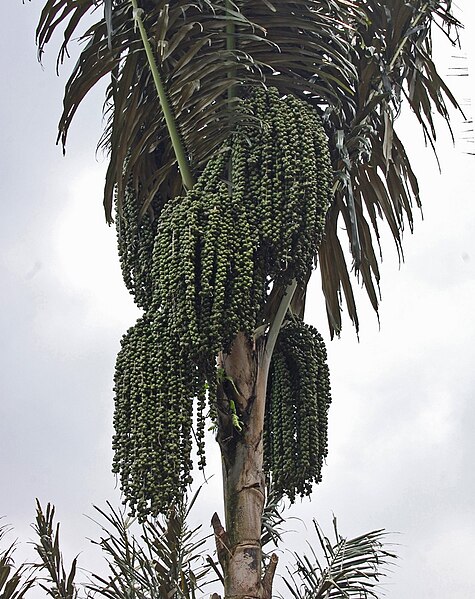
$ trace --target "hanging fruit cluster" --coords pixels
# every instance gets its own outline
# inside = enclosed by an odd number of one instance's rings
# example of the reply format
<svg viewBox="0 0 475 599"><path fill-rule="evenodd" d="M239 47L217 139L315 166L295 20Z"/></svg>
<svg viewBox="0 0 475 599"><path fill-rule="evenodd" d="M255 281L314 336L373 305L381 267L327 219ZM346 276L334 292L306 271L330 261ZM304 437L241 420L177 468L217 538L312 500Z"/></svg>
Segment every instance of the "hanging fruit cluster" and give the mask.
<svg viewBox="0 0 475 599"><path fill-rule="evenodd" d="M120 475L122 489L131 509L142 517L164 511L172 498L182 494L190 481L194 405L197 409L196 436L201 467L205 461L203 440L207 397L212 411L216 393L216 357L219 351L228 349L239 331L251 334L262 322L262 313L271 284L286 284L294 279L303 284L311 270L323 232L325 216L329 201L331 170L327 140L318 116L311 106L292 96L282 97L276 89L255 90L241 104L242 119L228 144L210 160L194 187L184 196L167 202L154 221L145 219L139 223L133 193L126 195L119 238L124 279L139 305L146 309L144 316L125 335L118 358L115 379L116 399L114 449L114 471ZM299 482L293 492L283 482L282 487L291 497L308 489L304 482ZM309 451L315 449L313 430L302 435ZM302 477L318 478L311 458ZM299 397L310 411L309 393L317 387L311 386ZM269 466L278 481L280 464L271 457ZM304 344L302 351L313 348Z"/></svg>
<svg viewBox="0 0 475 599"><path fill-rule="evenodd" d="M298 318L286 320L281 330L272 359L267 389L266 410L264 430L264 450L265 470L271 476L273 489L280 494L286 494L293 503L297 493L302 496L311 494L313 482L318 483L321 479L321 472L323 461L327 454L327 414L331 399L329 373L326 358L326 349L322 338L316 329Z"/></svg>
<svg viewBox="0 0 475 599"><path fill-rule="evenodd" d="M139 218L139 207L137 203L137 194L132 185L128 185L125 190L123 203L120 210L116 210L115 218L119 256L123 279L125 284L138 306L144 309L149 309L151 302L151 296L152 282L151 278L153 245L158 221L154 218L154 214L157 210L157 202L154 202L141 218Z"/></svg>
<svg viewBox="0 0 475 599"><path fill-rule="evenodd" d="M162 316L152 317L146 313L123 337L117 360L114 380L116 401L114 417L115 434L113 440L114 457L113 472L120 473L122 490L133 513L137 512L141 516L151 513L163 512L181 489L185 489L190 482L191 426L193 415L193 404L189 397L198 396L201 407L205 388L197 383L198 371L181 359L182 355L174 344L178 340L163 338Z"/></svg>

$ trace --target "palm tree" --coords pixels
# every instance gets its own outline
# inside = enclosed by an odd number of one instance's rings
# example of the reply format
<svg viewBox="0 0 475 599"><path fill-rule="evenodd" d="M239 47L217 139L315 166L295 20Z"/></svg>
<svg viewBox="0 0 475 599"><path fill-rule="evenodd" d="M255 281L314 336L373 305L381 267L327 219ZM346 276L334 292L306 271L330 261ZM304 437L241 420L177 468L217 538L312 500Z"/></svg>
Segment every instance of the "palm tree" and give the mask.
<svg viewBox="0 0 475 599"><path fill-rule="evenodd" d="M203 438L205 406L208 399L223 459L225 528L216 514L213 523L226 598L271 598L276 556L262 574L261 524L266 488L270 480L291 498L309 493L313 482L319 482L326 449L326 420L329 401L325 351L317 332L303 324L306 289L313 263L318 263L331 335L339 334L344 307L358 330L358 319L350 272L364 285L373 308L378 311L379 259L379 225L386 220L400 255L403 227L412 228L414 203L420 207L418 183L394 123L404 102L414 113L429 144L435 145L434 111L449 123L448 103L459 108L432 61L431 29L439 27L456 44L458 23L451 13L451 1L296 0L288 1L175 0L47 0L36 32L40 55L59 26L65 32L57 65L68 56L68 45L83 21L89 23L81 34L82 51L67 83L58 139L64 146L75 112L88 91L104 76L110 76L105 105L107 125L100 143L110 155L103 204L107 222L116 221L124 281L145 314L125 336L116 369L115 463L129 507L142 517L161 512L189 483L194 397L198 399L196 433L201 464L204 460ZM343 249L345 232L350 246L350 265ZM83 18L102 9L95 23Z"/></svg>

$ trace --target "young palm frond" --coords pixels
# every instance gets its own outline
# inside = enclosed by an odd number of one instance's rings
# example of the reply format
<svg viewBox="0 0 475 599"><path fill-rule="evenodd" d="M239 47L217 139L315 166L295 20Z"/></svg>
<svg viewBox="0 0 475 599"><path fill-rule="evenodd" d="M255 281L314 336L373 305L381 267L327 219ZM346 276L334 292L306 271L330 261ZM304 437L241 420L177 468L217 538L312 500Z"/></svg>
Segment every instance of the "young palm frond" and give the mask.
<svg viewBox="0 0 475 599"><path fill-rule="evenodd" d="M73 559L69 573L67 575L64 566L63 556L60 548L59 523L55 525L54 521L55 513L55 507L48 504L44 512L42 508L37 499L37 507L36 520L33 527L39 539L34 545L34 547L39 556L40 562L35 566L41 571L46 571L45 578L39 580L39 584L42 589L46 591L47 595L55 599L76 599L78 596L78 588L75 582L77 563L77 558Z"/></svg>
<svg viewBox="0 0 475 599"><path fill-rule="evenodd" d="M385 576L387 567L393 563L397 556L384 548L386 534L385 530L376 530L351 539L346 539L340 536L334 519L335 542L332 544L322 532L315 520L314 525L323 555L323 561L318 559L316 551L311 547L312 556L294 554L296 564L293 570L288 569L290 579L284 579L285 584L295 599L349 599L353 598L364 599L377 598L380 579Z"/></svg>
<svg viewBox="0 0 475 599"><path fill-rule="evenodd" d="M3 599L22 599L33 585L35 584L35 580L26 563L17 567L14 562L13 555L15 547L15 543L8 546L5 550L0 550L0 597ZM0 528L0 542L3 542L4 537L8 532L7 526L3 525Z"/></svg>
<svg viewBox="0 0 475 599"><path fill-rule="evenodd" d="M211 567L204 559L207 538L199 534L200 526L194 529L190 528L186 522L197 495L188 504L182 503L171 507L167 516L162 519L149 519L134 531L136 521L108 504L109 512L95 507L106 523L101 526L102 534L100 540L92 542L100 547L107 561L109 574L105 576L90 572L91 583L85 585L76 583L77 557L73 560L69 573L65 571L59 536L59 525L54 523L55 509L49 503L45 512L38 502L34 528L39 538L35 548L40 558L36 568L47 573L38 581L40 586L52 599L78 599L80 587L87 591L87 597L103 597L107 599L195 599L197 591L203 586L212 582ZM11 549L4 555L0 555L0 592L4 579L7 583L2 599L21 599L27 590L34 584L35 580L27 579L15 594L25 568L18 569L8 583L8 573L5 568L11 567Z"/></svg>
<svg viewBox="0 0 475 599"><path fill-rule="evenodd" d="M209 575L211 568L204 560L204 548L207 538L200 535L200 526L192 530L185 521L194 502L194 498L189 505L177 504L171 507L167 517L163 519L150 519L142 524L139 539L132 531L135 520L114 509L109 505L109 514L95 507L107 523L102 527L103 535L97 543L101 548L108 562L109 572L108 578L93 574L91 584L87 586L94 596L112 599L148 598L152 597L168 599L194 599L198 590L210 581Z"/></svg>
<svg viewBox="0 0 475 599"><path fill-rule="evenodd" d="M283 497L272 488L273 487L268 485L265 504L262 516L262 522L261 526L262 530L261 537L261 544L263 548L270 543L276 546L281 542L283 532L282 525L288 520L282 516L283 507Z"/></svg>

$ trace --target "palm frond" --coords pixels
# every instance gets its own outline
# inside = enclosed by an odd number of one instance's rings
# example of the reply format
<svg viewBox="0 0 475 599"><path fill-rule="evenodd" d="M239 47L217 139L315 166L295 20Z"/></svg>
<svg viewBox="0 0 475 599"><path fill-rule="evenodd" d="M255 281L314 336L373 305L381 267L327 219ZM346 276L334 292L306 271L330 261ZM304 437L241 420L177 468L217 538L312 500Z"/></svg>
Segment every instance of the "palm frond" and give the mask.
<svg viewBox="0 0 475 599"><path fill-rule="evenodd" d="M55 508L49 504L45 511L37 502L37 515L34 527L39 539L34 546L41 560L34 567L45 574L41 579L24 578L26 565L14 571L11 557L12 547L0 555L0 591L5 599L22 599L27 590L36 582L53 599L78 599L80 587L84 589L89 597L103 597L107 599L144 599L148 597L159 597L179 599L195 599L198 590L213 581L210 576L211 567L205 558L205 544L210 537L199 534L201 527L189 528L187 518L196 498L197 493L188 503L184 501L171 507L167 517L160 519L151 519L138 526L136 520L127 516L120 510L115 509L108 503L108 511L95 507L102 519L100 540L92 542L101 548L108 564L109 574L105 576L90 572L90 584L76 584L77 557L72 561L70 572L66 573L60 545L59 524L55 524Z"/></svg>
<svg viewBox="0 0 475 599"><path fill-rule="evenodd" d="M284 507L284 501L282 495L273 490L272 487L268 487L268 490L266 494L266 500L262 516L261 531L261 545L263 548L272 543L275 547L281 542L283 533L282 526L286 520L282 515Z"/></svg>
<svg viewBox="0 0 475 599"><path fill-rule="evenodd" d="M150 37L190 162L196 174L200 173L209 159L226 140L236 121L243 118L236 110L236 104L228 100L227 92L230 86L255 85L268 82L286 92L313 97L317 103L337 105L350 88L350 80L355 75L353 63L347 58L351 48L349 39L335 35L335 28L347 29L359 14L351 3L343 0L278 2L238 2L230 12L223 1L180 0L171 4L161 0L142 3L145 27ZM110 154L104 197L106 216L111 221L114 192L121 203L126 183L132 182L137 191L143 214L158 193L165 200L182 192L182 184L138 34L135 29L129 0L116 0L101 18L80 36L80 41L85 45L66 85L63 113L59 125L59 140L65 145L72 119L85 96L104 75L112 76L106 95L105 112L108 120L101 144ZM84 0L73 6L64 0L49 0L44 9L36 32L40 56L53 33L62 25L64 29L64 40L58 58L59 64L66 58L68 45L82 17L102 3ZM226 25L231 20L236 32L236 48L228 49L226 43Z"/></svg>
<svg viewBox="0 0 475 599"><path fill-rule="evenodd" d="M64 565L63 556L60 547L59 523L55 525L55 508L49 504L44 512L38 500L37 499L37 507L36 520L33 527L39 539L34 545L35 549L39 556L40 561L36 566L39 570L45 572L45 577L39 580L39 585L48 595L54 599L76 599L78 596L78 589L75 580L77 564L77 558L73 559L69 573L67 575Z"/></svg>
<svg viewBox="0 0 475 599"><path fill-rule="evenodd" d="M0 597L3 599L23 599L31 587L36 583L33 575L26 563L16 567L13 555L15 550L15 543L11 543L6 549L0 549ZM0 542L3 542L4 537L9 532L8 527L4 525L0 525Z"/></svg>
<svg viewBox="0 0 475 599"><path fill-rule="evenodd" d="M397 556L385 548L387 533L383 530L376 530L351 539L346 539L339 535L334 519L335 542L331 543L314 520L314 525L320 549L320 561L315 549L311 547L311 557L304 555L294 554L297 563L293 569L288 568L289 577L284 579L285 584L295 599L349 599L353 597L360 599L378 598L378 588L381 578L385 576L388 569L394 562Z"/></svg>
<svg viewBox="0 0 475 599"><path fill-rule="evenodd" d="M109 512L96 508L105 523L101 526L103 535L96 544L100 546L108 562L109 574L106 578L92 573L92 581L87 588L96 595L110 599L128 599L132 597L173 597L177 599L193 599L200 588L210 582L209 575L211 568L204 558L204 547L208 538L199 533L201 527L189 528L186 521L193 500L189 506L183 504L172 506L165 520L151 519L143 523L138 533L133 531L137 522L108 504Z"/></svg>
<svg viewBox="0 0 475 599"><path fill-rule="evenodd" d="M405 227L413 228L413 204L420 207L418 182L403 144L396 131L396 122L403 102L407 102L418 121L426 140L435 150L436 128L432 114L436 112L451 126L447 102L459 110L459 105L439 75L432 59L432 28L437 26L443 29L453 44L457 43L457 28L461 25L450 13L451 1L428 2L397 0L387 4L371 0L356 3L366 11L367 23L355 22L353 42L356 51L349 55L358 74L351 91L354 102L348 102L341 110L328 105L325 117L331 145L336 178L334 202L328 214L326 237L319 250L322 284L332 336L341 330L342 294L350 317L358 330L358 316L349 272L353 269L367 292L373 308L378 311L380 277L378 259L381 254L378 223L386 219L401 260L403 258L402 237ZM342 246L342 225L349 243L352 265L347 264Z"/></svg>
<svg viewBox="0 0 475 599"><path fill-rule="evenodd" d="M335 175L334 200L327 219L326 237L319 250L319 263L331 334L340 333L344 306L357 329L359 325L351 271L365 288L374 309L378 311L380 271L379 223L386 220L401 259L404 228L413 228L413 205L420 206L419 187L408 156L395 128L397 118L405 101L416 117L428 144L435 148L436 129L433 111L450 124L449 105L460 108L432 61L432 28L440 27L452 43L457 43L458 22L451 14L451 0L398 0L388 3L372 0L235 0L231 10L225 0L175 0L142 0L143 18L194 177L198 177L211 156L223 146L238 121L243 119L236 97L227 97L230 87L243 96L251 85L270 85L304 99L322 112L330 142ZM64 40L58 56L58 65L65 60L72 37L77 36L83 17L96 10L99 18L79 38L84 47L66 85L64 107L59 126L59 140L65 145L73 117L85 96L104 75L110 77L105 100L106 127L100 144L110 156L104 191L105 218L111 222L115 197L120 210L127 185L136 192L139 218L147 211L157 216L165 202L183 192L181 176L128 0L47 0L36 32L40 57L55 32L62 29ZM226 43L228 24L233 26L235 42L231 48ZM345 236L350 248L350 265L344 253Z"/></svg>

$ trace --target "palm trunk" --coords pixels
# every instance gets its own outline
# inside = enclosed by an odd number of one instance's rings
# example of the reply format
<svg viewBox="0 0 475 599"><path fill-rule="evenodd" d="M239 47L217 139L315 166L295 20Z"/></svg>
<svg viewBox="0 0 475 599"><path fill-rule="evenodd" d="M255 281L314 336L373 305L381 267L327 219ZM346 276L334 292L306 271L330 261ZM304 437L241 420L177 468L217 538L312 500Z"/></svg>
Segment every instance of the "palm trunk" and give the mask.
<svg viewBox="0 0 475 599"><path fill-rule="evenodd" d="M271 582L269 575L262 577L261 522L265 499L265 482L263 468L263 431L268 361L264 351L252 347L245 335L239 334L233 344L231 353L222 357L222 364L226 377L221 386L218 402L220 425L219 441L222 457L226 532L222 527L217 516L213 516L213 525L216 533L219 559L224 571L226 599L270 599ZM231 401L235 403L237 416L242 423L242 431L238 430L241 424L233 424L229 406Z"/></svg>
<svg viewBox="0 0 475 599"><path fill-rule="evenodd" d="M262 556L261 535L262 517L265 501L265 480L263 468L263 435L267 382L270 363L277 337L286 313L296 291L297 284L294 279L286 288L275 288L272 295L277 301L271 319L272 323L267 335L260 338L252 344L244 333L238 334L233 343L230 353L220 357L220 366L224 372L217 399L219 433L218 437L222 458L226 531L222 526L218 516L214 514L212 522L216 538L218 557L224 573L225 599L271 599L273 580L278 558L273 554L266 572L262 574Z"/></svg>

